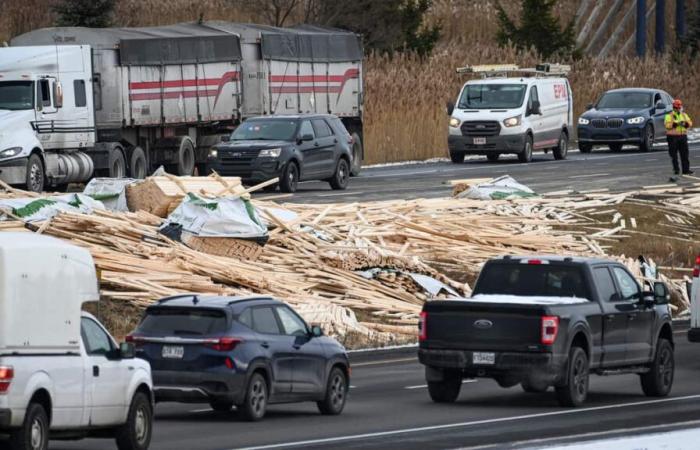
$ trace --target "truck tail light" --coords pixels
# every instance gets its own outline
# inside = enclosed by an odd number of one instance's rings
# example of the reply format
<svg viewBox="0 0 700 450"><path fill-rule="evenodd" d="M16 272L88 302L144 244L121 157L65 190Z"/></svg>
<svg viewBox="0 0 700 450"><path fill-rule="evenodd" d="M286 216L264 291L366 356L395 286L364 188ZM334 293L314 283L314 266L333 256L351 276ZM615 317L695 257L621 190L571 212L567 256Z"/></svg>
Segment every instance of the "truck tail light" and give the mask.
<svg viewBox="0 0 700 450"><path fill-rule="evenodd" d="M141 336L132 334L125 336L125 341L128 343L132 343L136 348L140 347L145 343L145 339Z"/></svg>
<svg viewBox="0 0 700 450"><path fill-rule="evenodd" d="M559 317L555 316L543 316L541 319L541 343L544 345L552 345L555 341L558 333L559 325Z"/></svg>
<svg viewBox="0 0 700 450"><path fill-rule="evenodd" d="M207 347L212 349L216 351L227 352L232 351L238 344L242 342L242 339L233 337L224 337L216 339L206 340L204 344Z"/></svg>
<svg viewBox="0 0 700 450"><path fill-rule="evenodd" d="M695 264L692 275L694 279L695 278L700 277L700 257L699 255L696 259Z"/></svg>
<svg viewBox="0 0 700 450"><path fill-rule="evenodd" d="M13 367L7 366L0 366L0 395L5 394L8 392L11 383L14 377L14 371Z"/></svg>
<svg viewBox="0 0 700 450"><path fill-rule="evenodd" d="M420 314L418 326L419 330L419 341L425 341L427 338L427 323L428 313L424 311L420 313Z"/></svg>

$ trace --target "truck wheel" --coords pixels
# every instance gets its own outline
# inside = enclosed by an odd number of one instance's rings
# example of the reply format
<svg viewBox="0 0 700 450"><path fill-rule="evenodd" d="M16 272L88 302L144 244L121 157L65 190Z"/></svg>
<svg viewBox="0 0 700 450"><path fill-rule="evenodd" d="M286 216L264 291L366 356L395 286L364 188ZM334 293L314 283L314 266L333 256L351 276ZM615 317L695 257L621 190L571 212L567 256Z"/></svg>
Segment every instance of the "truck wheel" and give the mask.
<svg viewBox="0 0 700 450"><path fill-rule="evenodd" d="M282 192L288 193L292 193L296 191L299 177L299 169L297 163L293 161L289 161L282 172L280 179L279 185Z"/></svg>
<svg viewBox="0 0 700 450"><path fill-rule="evenodd" d="M465 156L463 153L454 153L450 152L450 158L452 162L456 164L460 164L464 162Z"/></svg>
<svg viewBox="0 0 700 450"><path fill-rule="evenodd" d="M243 404L238 407L238 412L242 419L249 421L260 421L265 415L268 397L267 392L267 385L263 376L259 373L254 373L249 381L244 402Z"/></svg>
<svg viewBox="0 0 700 450"><path fill-rule="evenodd" d="M528 135L525 140L524 146L522 152L518 154L518 158L521 163L528 163L532 161L533 138Z"/></svg>
<svg viewBox="0 0 700 450"><path fill-rule="evenodd" d="M521 386L524 391L528 393L542 393L547 391L549 386L545 384L536 383L530 382L524 382L520 384L522 385Z"/></svg>
<svg viewBox="0 0 700 450"><path fill-rule="evenodd" d="M130 176L135 179L144 179L147 175L147 162L145 153L143 149L139 147L135 147L132 152L130 160Z"/></svg>
<svg viewBox="0 0 700 450"><path fill-rule="evenodd" d="M487 154L487 160L490 162L495 162L499 160L500 154L496 153L490 153L492 154Z"/></svg>
<svg viewBox="0 0 700 450"><path fill-rule="evenodd" d="M325 415L339 415L343 410L346 402L347 394L347 380L343 371L339 368L335 366L330 373L323 401L317 402L317 406L320 412Z"/></svg>
<svg viewBox="0 0 700 450"><path fill-rule="evenodd" d="M462 380L459 373L445 372L444 375L443 381L436 381L434 382L428 381L428 391L432 400L437 403L452 403L458 398L462 384Z"/></svg>
<svg viewBox="0 0 700 450"><path fill-rule="evenodd" d="M347 187L349 181L350 171L349 165L346 159L341 157L338 161L335 172L333 176L329 181L330 186L334 190L345 190Z"/></svg>
<svg viewBox="0 0 700 450"><path fill-rule="evenodd" d="M183 139L180 146L178 153L178 157L177 172L179 176L191 176L194 170L195 162L195 156L194 147L192 143L189 139Z"/></svg>
<svg viewBox="0 0 700 450"><path fill-rule="evenodd" d="M17 430L12 431L9 442L10 448L14 450L44 450L48 449L49 426L49 422L47 414L43 406L38 403L31 403L26 411L24 421L21 427Z"/></svg>
<svg viewBox="0 0 700 450"><path fill-rule="evenodd" d="M562 160L566 159L568 152L568 137L566 133L562 132L559 139L557 147L553 148L553 153L555 160Z"/></svg>
<svg viewBox="0 0 700 450"><path fill-rule="evenodd" d="M643 139L640 145L640 150L643 152L649 152L653 150L655 132L653 127L651 124L647 124L644 130L644 134Z"/></svg>
<svg viewBox="0 0 700 450"><path fill-rule="evenodd" d="M213 400L209 403L211 408L215 411L220 412L228 412L232 409L233 405L233 401L217 400Z"/></svg>
<svg viewBox="0 0 700 450"><path fill-rule="evenodd" d="M582 153L591 153L593 147L591 144L585 143L579 143L579 151Z"/></svg>
<svg viewBox="0 0 700 450"><path fill-rule="evenodd" d="M569 353L569 357L565 377L565 385L556 387L556 393L558 401L561 406L575 407L579 406L585 402L588 393L589 383L589 365L587 356L584 350L580 347L572 347Z"/></svg>
<svg viewBox="0 0 700 450"><path fill-rule="evenodd" d="M150 444L152 432L153 414L151 404L147 395L142 392L137 392L134 396L132 400L127 418L127 422L118 429L116 433L116 442L119 450L147 450Z"/></svg>
<svg viewBox="0 0 700 450"><path fill-rule="evenodd" d="M33 192L41 193L44 189L45 181L44 165L40 157L36 154L32 154L28 160L26 172L26 190Z"/></svg>
<svg viewBox="0 0 700 450"><path fill-rule="evenodd" d="M352 133L353 142L352 149L352 156L351 175L356 176L360 174L364 152L363 148L363 144L360 137L357 133Z"/></svg>
<svg viewBox="0 0 700 450"><path fill-rule="evenodd" d="M114 146L116 147L111 148L109 153L108 170L108 176L111 178L124 178L126 175L126 164L124 155L120 147Z"/></svg>
<svg viewBox="0 0 700 450"><path fill-rule="evenodd" d="M673 348L670 342L666 339L660 338L657 344L657 348L655 358L651 365L649 372L640 375L642 389L645 395L653 397L662 397L667 396L670 392L672 387L674 375L674 367L675 369Z"/></svg>

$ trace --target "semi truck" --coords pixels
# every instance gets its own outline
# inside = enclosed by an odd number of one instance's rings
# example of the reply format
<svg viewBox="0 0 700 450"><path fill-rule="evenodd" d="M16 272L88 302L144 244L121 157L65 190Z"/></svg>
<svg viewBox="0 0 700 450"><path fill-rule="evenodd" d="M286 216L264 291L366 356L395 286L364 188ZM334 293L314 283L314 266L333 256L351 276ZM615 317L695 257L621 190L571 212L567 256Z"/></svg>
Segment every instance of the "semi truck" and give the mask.
<svg viewBox="0 0 700 450"><path fill-rule="evenodd" d="M148 172L162 165L169 172L184 175L205 172L209 151L249 116L310 113L334 114L340 118L353 137L352 173L358 174L363 156L362 111L363 107L362 48L359 36L345 31L304 25L289 29L224 22L199 22L156 27L95 29L72 27L38 29L11 39L10 47L0 48L0 180L35 192L50 187L58 190L68 184L84 182L95 176L144 178Z"/></svg>

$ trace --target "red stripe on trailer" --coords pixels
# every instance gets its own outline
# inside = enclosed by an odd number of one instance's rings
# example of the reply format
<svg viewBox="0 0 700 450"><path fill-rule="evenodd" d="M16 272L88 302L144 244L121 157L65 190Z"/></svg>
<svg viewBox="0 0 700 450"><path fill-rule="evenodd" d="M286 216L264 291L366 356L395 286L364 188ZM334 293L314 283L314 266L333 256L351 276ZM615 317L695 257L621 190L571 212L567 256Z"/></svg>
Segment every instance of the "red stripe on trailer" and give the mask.
<svg viewBox="0 0 700 450"><path fill-rule="evenodd" d="M210 78L196 79L176 80L154 81L133 82L129 83L129 90L158 89L200 86L217 86L224 85L229 82L234 81L239 79L239 72L235 71L231 71L226 73L220 78Z"/></svg>
<svg viewBox="0 0 700 450"><path fill-rule="evenodd" d="M349 69L342 75L303 75L299 76L295 75L270 75L270 81L280 83L291 83L314 82L330 82L341 83L345 82L349 79L357 78L359 75L359 69Z"/></svg>
<svg viewBox="0 0 700 450"><path fill-rule="evenodd" d="M166 99L174 99L182 97L184 98L207 97L213 97L218 95L219 91L217 90L204 90L196 91L193 90L189 91L177 91L145 93L133 93L128 97L133 101L142 101Z"/></svg>
<svg viewBox="0 0 700 450"><path fill-rule="evenodd" d="M280 86L278 87L271 87L271 92L279 94L287 94L306 93L341 93L341 87L325 86Z"/></svg>

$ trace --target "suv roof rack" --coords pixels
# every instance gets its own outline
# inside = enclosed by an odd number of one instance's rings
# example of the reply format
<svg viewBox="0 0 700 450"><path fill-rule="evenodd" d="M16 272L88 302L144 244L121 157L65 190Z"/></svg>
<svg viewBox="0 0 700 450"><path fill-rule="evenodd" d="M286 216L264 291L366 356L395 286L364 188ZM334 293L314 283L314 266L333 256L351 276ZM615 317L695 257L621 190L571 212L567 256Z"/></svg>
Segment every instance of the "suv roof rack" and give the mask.
<svg viewBox="0 0 700 450"><path fill-rule="evenodd" d="M521 68L514 64L481 65L467 66L455 69L458 74L480 74L482 78L507 77L509 73L517 73L530 74L536 77L557 76L555 77L567 76L571 69L571 65L548 63L542 63L533 68Z"/></svg>
<svg viewBox="0 0 700 450"><path fill-rule="evenodd" d="M180 299L190 297L197 298L198 294L190 293L188 294L180 294L167 297L161 299L157 301L157 304L162 304L172 300Z"/></svg>
<svg viewBox="0 0 700 450"><path fill-rule="evenodd" d="M230 301L226 304L231 305L236 304L248 301L267 300L274 300L274 298L270 296L253 296L255 297L250 297L240 298L233 300Z"/></svg>

